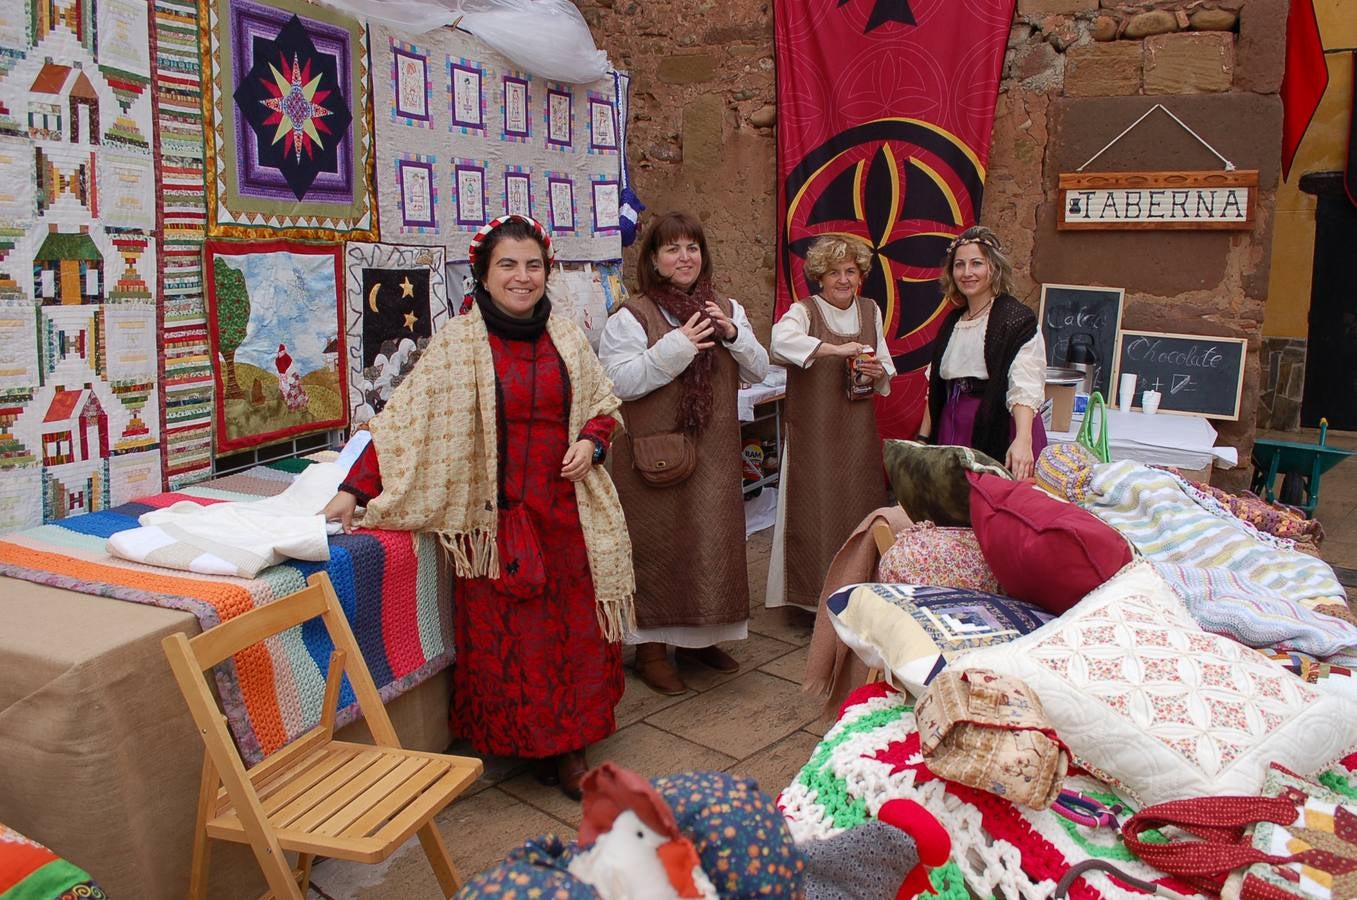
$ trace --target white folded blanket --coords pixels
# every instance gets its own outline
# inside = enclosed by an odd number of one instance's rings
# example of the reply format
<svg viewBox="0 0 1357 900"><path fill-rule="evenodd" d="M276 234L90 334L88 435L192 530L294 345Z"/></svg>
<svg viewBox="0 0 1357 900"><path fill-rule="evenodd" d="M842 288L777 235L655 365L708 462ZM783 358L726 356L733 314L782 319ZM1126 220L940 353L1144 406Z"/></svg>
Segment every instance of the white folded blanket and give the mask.
<svg viewBox="0 0 1357 900"><path fill-rule="evenodd" d="M188 500L142 514L138 520L142 527L119 532L108 538L107 549L111 555L146 564L206 574L254 578L262 569L288 558L311 561L328 561L327 523L320 514L349 470L348 460L337 463L316 463L303 470L283 493L259 500L201 505Z"/></svg>

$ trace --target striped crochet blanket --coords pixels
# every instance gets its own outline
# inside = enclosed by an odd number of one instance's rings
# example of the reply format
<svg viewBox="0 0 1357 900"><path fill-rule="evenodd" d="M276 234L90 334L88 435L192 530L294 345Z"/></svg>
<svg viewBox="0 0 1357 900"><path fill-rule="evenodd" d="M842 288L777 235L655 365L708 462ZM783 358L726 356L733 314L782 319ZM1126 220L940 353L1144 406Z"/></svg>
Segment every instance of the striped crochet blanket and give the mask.
<svg viewBox="0 0 1357 900"><path fill-rule="evenodd" d="M904 798L920 803L939 819L952 838L952 861L934 874L958 871L972 896L1027 900L1046 900L1059 880L1072 866L1091 859L1106 861L1129 876L1160 884L1192 897L1194 890L1145 864L1127 850L1115 830L1078 825L1052 811L1034 811L992 794L938 778L923 765L917 728L908 696L879 683L861 687L847 698L837 724L826 734L792 784L777 799L796 842L830 836L865 821L891 799ZM1143 898L1147 895L1100 871L1093 871L1074 882L1068 895L1079 900ZM1125 809L1122 822L1136 810L1135 804L1117 795L1112 788L1075 769L1063 785L1112 807L1119 804ZM1352 770L1357 754L1318 779L1334 792L1357 798L1357 777Z"/></svg>
<svg viewBox="0 0 1357 900"><path fill-rule="evenodd" d="M104 545L115 532L137 527L140 514L186 500L206 505L278 495L309 460L289 460L47 525L0 537L0 574L85 593L192 612L203 630L304 587L307 576L324 569L333 583L383 700L391 700L448 666L452 659L451 624L438 602L437 541L429 535L370 530L331 536L328 563L291 561L266 568L253 579L210 576L143 565L109 556ZM282 633L218 666L214 674L231 729L246 761L253 763L318 724L332 644L320 622L314 621ZM341 691L340 725L358 717L357 703L346 678Z"/></svg>
<svg viewBox="0 0 1357 900"><path fill-rule="evenodd" d="M1125 536L1169 583L1204 629L1234 638L1250 646L1300 652L1344 665L1357 664L1357 626L1339 616L1349 616L1345 592L1328 563L1296 550L1290 541L1260 532L1225 509L1219 501L1173 473L1125 461L1093 466L1087 492L1076 500Z"/></svg>

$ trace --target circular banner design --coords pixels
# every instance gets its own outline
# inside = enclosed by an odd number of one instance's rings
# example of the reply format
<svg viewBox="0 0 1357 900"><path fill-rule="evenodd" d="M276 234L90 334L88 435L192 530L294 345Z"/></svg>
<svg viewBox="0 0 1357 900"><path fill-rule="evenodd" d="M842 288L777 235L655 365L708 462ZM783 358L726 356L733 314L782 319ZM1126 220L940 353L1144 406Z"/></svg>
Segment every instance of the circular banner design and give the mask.
<svg viewBox="0 0 1357 900"><path fill-rule="evenodd" d="M944 307L937 281L940 263L952 238L977 220L985 172L978 158L960 138L933 124L912 118L885 118L847 128L807 154L785 179L787 210L783 233L783 272L792 300L818 292L818 285L804 274L804 256L817 238L826 235L852 236L869 244L874 261L861 291L880 305L889 346L899 375L920 370L929 363L930 350Z"/></svg>

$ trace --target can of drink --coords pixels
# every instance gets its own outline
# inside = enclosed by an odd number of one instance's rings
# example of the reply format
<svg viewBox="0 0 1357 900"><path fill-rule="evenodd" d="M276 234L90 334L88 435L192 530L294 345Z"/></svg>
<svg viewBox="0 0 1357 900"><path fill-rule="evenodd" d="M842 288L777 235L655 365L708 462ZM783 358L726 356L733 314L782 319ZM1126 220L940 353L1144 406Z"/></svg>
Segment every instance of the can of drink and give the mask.
<svg viewBox="0 0 1357 900"><path fill-rule="evenodd" d="M856 354L849 359L849 383L848 394L851 399L861 399L872 396L874 392L873 379L862 371L864 363L875 359L875 350L868 346L862 346Z"/></svg>

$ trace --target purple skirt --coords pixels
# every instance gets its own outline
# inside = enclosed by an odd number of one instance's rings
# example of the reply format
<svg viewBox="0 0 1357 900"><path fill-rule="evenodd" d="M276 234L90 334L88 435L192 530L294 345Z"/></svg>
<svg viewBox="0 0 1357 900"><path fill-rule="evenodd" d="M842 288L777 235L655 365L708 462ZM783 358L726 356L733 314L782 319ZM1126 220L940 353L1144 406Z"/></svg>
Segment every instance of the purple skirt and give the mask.
<svg viewBox="0 0 1357 900"><path fill-rule="evenodd" d="M953 445L970 446L974 428L974 424L982 399L981 394L963 393L958 385L953 385L943 407L937 431L937 443L941 445ZM1032 425L1032 447L1034 460L1038 457L1048 442L1042 418L1035 414ZM1009 443L1016 437L1016 424L1010 414L1009 419ZM1001 458L996 461L1005 465L1005 459Z"/></svg>

